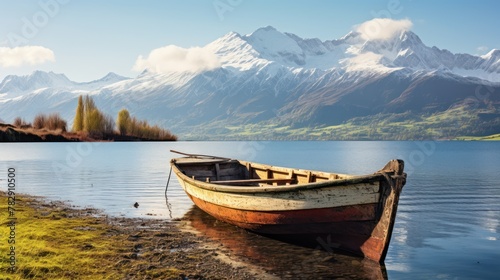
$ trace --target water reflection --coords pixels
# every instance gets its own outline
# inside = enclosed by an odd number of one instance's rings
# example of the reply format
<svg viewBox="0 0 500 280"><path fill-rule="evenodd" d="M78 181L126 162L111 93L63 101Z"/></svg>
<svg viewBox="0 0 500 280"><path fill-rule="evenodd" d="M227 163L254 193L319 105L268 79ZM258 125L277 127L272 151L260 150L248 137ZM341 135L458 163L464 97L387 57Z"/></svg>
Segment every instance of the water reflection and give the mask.
<svg viewBox="0 0 500 280"><path fill-rule="evenodd" d="M320 242L316 242L315 246L311 246L311 242L302 243L297 240L278 240L255 234L215 219L198 208L194 205L182 219L189 221L189 225L196 231L205 236L231 250L231 253L246 261L282 278L301 279L329 279L336 278L359 279L388 279L385 267L370 261L322 250Z"/></svg>

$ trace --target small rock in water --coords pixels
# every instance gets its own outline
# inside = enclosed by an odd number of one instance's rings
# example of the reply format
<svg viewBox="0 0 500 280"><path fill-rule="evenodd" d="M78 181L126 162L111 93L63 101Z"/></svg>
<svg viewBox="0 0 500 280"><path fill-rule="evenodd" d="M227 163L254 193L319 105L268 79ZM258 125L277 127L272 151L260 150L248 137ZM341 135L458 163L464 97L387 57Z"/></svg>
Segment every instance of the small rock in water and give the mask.
<svg viewBox="0 0 500 280"><path fill-rule="evenodd" d="M139 206L138 202L135 202L134 205L135 208L138 208Z"/></svg>

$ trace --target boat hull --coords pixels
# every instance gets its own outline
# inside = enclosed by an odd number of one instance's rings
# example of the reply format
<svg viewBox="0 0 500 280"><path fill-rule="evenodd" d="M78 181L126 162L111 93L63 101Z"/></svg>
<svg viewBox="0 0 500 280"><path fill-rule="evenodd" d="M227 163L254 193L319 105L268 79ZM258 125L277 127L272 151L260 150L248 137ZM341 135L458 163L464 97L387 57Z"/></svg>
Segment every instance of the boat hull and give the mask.
<svg viewBox="0 0 500 280"><path fill-rule="evenodd" d="M333 250L337 249L350 252L378 262L383 262L387 251L397 208L397 203L401 189L404 184L404 178L401 165L399 170L387 170L391 174L383 173L345 181L340 184L336 181L324 182L312 187L294 189L290 187L283 187L284 191L276 191L277 188L252 191L237 192L226 189L222 191L211 184L190 178L174 167L174 169L184 190L195 204L202 210L220 220L258 233L272 235L305 235L323 237L328 241L320 246Z"/></svg>

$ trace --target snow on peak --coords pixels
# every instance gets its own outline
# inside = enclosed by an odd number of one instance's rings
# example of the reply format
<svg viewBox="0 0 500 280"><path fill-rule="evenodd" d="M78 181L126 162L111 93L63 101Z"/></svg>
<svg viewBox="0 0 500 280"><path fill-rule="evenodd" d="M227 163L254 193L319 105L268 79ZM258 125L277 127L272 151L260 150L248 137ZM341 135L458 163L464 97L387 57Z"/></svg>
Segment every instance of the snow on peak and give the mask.
<svg viewBox="0 0 500 280"><path fill-rule="evenodd" d="M328 41L326 41L334 45L339 45L343 44L352 45L359 45L364 43L364 41L360 33L355 31L351 31L339 39Z"/></svg>
<svg viewBox="0 0 500 280"><path fill-rule="evenodd" d="M125 80L129 80L131 78L124 77L112 72L110 72L102 78L93 81L81 83L75 85L75 88L81 90L92 90L96 89L117 83Z"/></svg>
<svg viewBox="0 0 500 280"><path fill-rule="evenodd" d="M121 76L113 72L109 72L107 75L100 79L89 82L90 83L111 83L118 82L124 80L130 79L131 78Z"/></svg>
<svg viewBox="0 0 500 280"><path fill-rule="evenodd" d="M244 36L243 39L249 43L260 55L263 58L273 61L273 60L291 66L299 66L305 64L305 55L302 49L295 40L285 34L280 32L273 27L269 26L267 27L261 28L249 35Z"/></svg>
<svg viewBox="0 0 500 280"><path fill-rule="evenodd" d="M486 60L493 59L500 59L500 50L498 49L492 49L491 51L486 54L480 57Z"/></svg>
<svg viewBox="0 0 500 280"><path fill-rule="evenodd" d="M50 72L46 72L37 70L28 76L27 75L27 80L32 83L41 85L43 86L44 84L48 86L64 86L74 83L68 79L64 74L57 74L51 71Z"/></svg>
<svg viewBox="0 0 500 280"><path fill-rule="evenodd" d="M241 35L235 32L231 32L203 47L217 56L222 67L237 69L243 71L248 70L257 66L260 64L264 64L269 63L259 58L259 53L247 42L243 39Z"/></svg>
<svg viewBox="0 0 500 280"><path fill-rule="evenodd" d="M233 32L227 34L211 43L205 47L213 51L221 60L222 67L236 69L243 71L253 68L261 69L265 68L269 69L269 64L276 64L274 67L278 66L293 69L320 69L325 70L339 66L339 60L345 57L345 47L332 41L323 42L319 39L315 38L309 39L303 39L296 35L289 33L282 33L272 26L268 26L258 29L249 35L243 35Z"/></svg>
<svg viewBox="0 0 500 280"><path fill-rule="evenodd" d="M75 83L71 81L63 74L57 74L53 72L38 71L38 70L29 75L21 76L10 75L4 78L4 79L0 84L0 93L9 93L17 95L24 92L30 91L34 91L38 89L45 88L58 88L71 86L75 84Z"/></svg>
<svg viewBox="0 0 500 280"><path fill-rule="evenodd" d="M113 72L109 72L105 77L100 80L120 80L129 79L129 78L121 76Z"/></svg>
<svg viewBox="0 0 500 280"><path fill-rule="evenodd" d="M63 74L58 74L51 71L47 72L37 70L29 75L22 76L10 75L4 78L4 79L0 84L0 92L3 98L14 98L23 95L38 92L44 89L52 89L58 91L68 91L79 90L88 91L96 89L122 81L129 79L111 72L102 78L94 81L81 83L74 82L70 80Z"/></svg>

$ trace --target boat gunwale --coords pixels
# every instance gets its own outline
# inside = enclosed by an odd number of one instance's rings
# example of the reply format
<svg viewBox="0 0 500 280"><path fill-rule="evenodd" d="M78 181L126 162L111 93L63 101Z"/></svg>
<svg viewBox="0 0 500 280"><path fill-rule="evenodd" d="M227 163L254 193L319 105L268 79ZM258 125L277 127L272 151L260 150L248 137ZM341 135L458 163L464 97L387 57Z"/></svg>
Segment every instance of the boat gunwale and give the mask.
<svg viewBox="0 0 500 280"><path fill-rule="evenodd" d="M386 180L385 175L379 172L366 175L351 175L334 173L321 171L307 170L301 169L267 165L245 161L232 160L241 164L246 163L256 164L262 166L268 166L274 168L301 171L306 171L345 176L349 176L349 178L339 179L334 179L318 182L284 185L249 186L227 185L220 184L223 182L214 183L206 182L191 178L182 172L176 161L180 158L176 158L171 160L171 165L176 175L184 181L194 186L204 189L218 192L229 193L255 193L286 192L317 189L336 186L346 186L355 184L370 183ZM383 171L389 175L395 172L387 171ZM189 163L180 163L184 165ZM197 164L193 162L192 164Z"/></svg>

